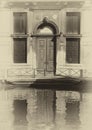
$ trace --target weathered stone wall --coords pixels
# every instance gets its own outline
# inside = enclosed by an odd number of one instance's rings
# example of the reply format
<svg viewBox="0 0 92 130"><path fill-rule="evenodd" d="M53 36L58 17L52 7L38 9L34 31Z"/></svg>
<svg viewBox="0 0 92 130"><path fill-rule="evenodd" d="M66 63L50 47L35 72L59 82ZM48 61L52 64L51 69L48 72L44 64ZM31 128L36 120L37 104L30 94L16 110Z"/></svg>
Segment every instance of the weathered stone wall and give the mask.
<svg viewBox="0 0 92 130"><path fill-rule="evenodd" d="M1 18L0 23L0 78L4 77L2 78L4 78L5 74L5 71L7 67L11 62L11 60L12 54L11 56L12 52L12 40L10 36L11 34L11 26L12 28L11 24L12 26L11 21L11 11L7 9L0 9L0 20Z"/></svg>

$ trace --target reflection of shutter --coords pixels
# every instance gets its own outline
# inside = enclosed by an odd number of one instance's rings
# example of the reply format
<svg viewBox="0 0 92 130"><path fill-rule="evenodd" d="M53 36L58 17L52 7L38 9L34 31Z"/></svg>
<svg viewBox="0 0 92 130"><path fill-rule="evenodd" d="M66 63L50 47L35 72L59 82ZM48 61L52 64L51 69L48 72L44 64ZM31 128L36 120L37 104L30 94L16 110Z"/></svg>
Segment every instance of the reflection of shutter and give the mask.
<svg viewBox="0 0 92 130"><path fill-rule="evenodd" d="M26 41L27 43L26 39L22 38L24 39L14 39L14 63L26 63L27 61L27 53L26 55L27 51L27 46Z"/></svg>
<svg viewBox="0 0 92 130"><path fill-rule="evenodd" d="M14 100L14 104L13 107L14 107L14 111L13 111L14 112L13 114L14 114L14 123L16 126L19 126L20 125L21 126L21 125L25 125L26 126L27 125L27 119L26 119L26 116L27 116L27 100ZM16 128L16 130L21 130L19 129L20 127L15 127ZM24 127L25 128L25 127ZM26 130L26 129L25 130Z"/></svg>
<svg viewBox="0 0 92 130"><path fill-rule="evenodd" d="M79 34L80 32L80 13L74 12L68 12L67 15L67 33L71 34L71 33L75 34Z"/></svg>
<svg viewBox="0 0 92 130"><path fill-rule="evenodd" d="M73 38L75 39L68 38L66 41L66 59L67 63L79 63L80 61L80 46L79 39Z"/></svg>
<svg viewBox="0 0 92 130"><path fill-rule="evenodd" d="M73 99L69 99L70 101L66 101L66 116L65 119L66 119L66 125L71 125L72 126L72 124L73 124L73 126L79 126L80 125L79 111L80 111L80 101L74 100ZM77 128L79 128L77 127ZM72 122L73 122L73 123Z"/></svg>
<svg viewBox="0 0 92 130"><path fill-rule="evenodd" d="M27 29L26 31L27 28L27 24L26 26L27 22L27 17L26 13L14 13L14 33L21 33L26 34Z"/></svg>

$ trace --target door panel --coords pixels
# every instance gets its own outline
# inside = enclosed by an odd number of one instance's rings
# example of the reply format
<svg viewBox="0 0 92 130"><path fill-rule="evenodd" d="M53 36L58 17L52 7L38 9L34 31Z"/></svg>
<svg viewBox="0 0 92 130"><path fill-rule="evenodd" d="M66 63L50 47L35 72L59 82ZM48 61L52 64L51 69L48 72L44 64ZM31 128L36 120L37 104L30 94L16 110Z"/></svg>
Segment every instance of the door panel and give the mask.
<svg viewBox="0 0 92 130"><path fill-rule="evenodd" d="M45 65L46 59L46 39L38 39L37 42L37 68L40 69L45 69L46 67L46 63Z"/></svg>
<svg viewBox="0 0 92 130"><path fill-rule="evenodd" d="M52 40L52 38L48 38L50 39L47 39L47 45L46 43L47 47L47 71L53 71L54 69L54 44Z"/></svg>
<svg viewBox="0 0 92 130"><path fill-rule="evenodd" d="M55 63L54 58L55 60L54 55L54 43L52 39L53 38L38 38L37 41L37 68L39 69L43 69L47 72L54 72L54 61Z"/></svg>

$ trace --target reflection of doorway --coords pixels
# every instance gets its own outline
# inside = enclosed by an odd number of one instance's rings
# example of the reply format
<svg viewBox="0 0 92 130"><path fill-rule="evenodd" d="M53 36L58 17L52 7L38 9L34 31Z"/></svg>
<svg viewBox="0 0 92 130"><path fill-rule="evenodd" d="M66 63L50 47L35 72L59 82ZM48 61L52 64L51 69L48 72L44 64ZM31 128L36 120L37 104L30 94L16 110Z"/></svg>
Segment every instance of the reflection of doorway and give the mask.
<svg viewBox="0 0 92 130"><path fill-rule="evenodd" d="M55 42L53 38L54 37L44 37L46 38L42 37L38 37L40 38L37 38L37 68L40 69L44 69L46 73L52 73L50 72L54 73L55 69L54 71L55 67Z"/></svg>

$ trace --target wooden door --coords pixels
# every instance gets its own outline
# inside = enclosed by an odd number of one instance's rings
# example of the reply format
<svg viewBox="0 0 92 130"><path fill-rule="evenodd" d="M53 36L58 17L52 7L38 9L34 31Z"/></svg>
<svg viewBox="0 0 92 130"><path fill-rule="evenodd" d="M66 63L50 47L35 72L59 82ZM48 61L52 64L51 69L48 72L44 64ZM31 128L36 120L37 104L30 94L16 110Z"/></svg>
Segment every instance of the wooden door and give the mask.
<svg viewBox="0 0 92 130"><path fill-rule="evenodd" d="M46 69L46 63L45 65L46 61L46 39L42 38L44 39L41 38L38 38L37 41L37 69L43 69L41 70Z"/></svg>
<svg viewBox="0 0 92 130"><path fill-rule="evenodd" d="M53 38L47 38L46 41L46 48L47 46L46 55L46 62L47 60L46 70L49 72L54 72L54 43L52 39Z"/></svg>
<svg viewBox="0 0 92 130"><path fill-rule="evenodd" d="M40 69L41 69L45 70L45 72L54 72L54 65L55 61L53 60L55 60L54 55L54 43L52 39L53 38L38 38L37 41L37 68Z"/></svg>

